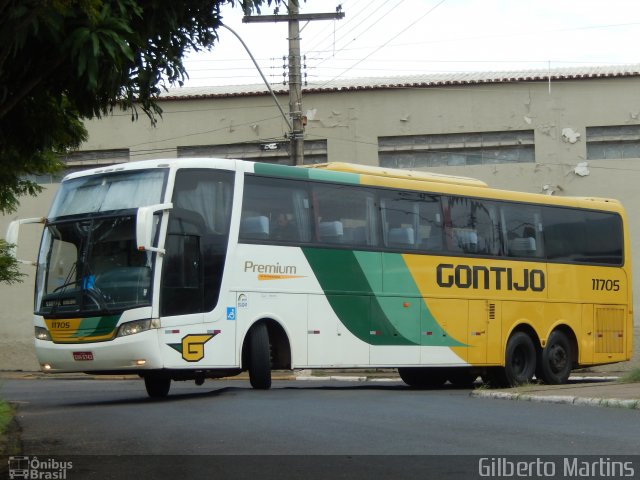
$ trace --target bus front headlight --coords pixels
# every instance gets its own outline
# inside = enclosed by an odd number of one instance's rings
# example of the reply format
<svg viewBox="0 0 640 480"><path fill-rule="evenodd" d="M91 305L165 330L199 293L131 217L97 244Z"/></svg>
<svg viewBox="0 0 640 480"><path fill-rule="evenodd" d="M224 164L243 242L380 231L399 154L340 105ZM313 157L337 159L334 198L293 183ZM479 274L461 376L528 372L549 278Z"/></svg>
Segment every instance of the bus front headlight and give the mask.
<svg viewBox="0 0 640 480"><path fill-rule="evenodd" d="M36 326L35 329L35 338L39 340L47 341L51 341L51 337L49 331L45 328Z"/></svg>
<svg viewBox="0 0 640 480"><path fill-rule="evenodd" d="M129 322L122 324L119 328L117 337L121 337L136 334L150 329L151 323L151 319L147 319L145 320L138 320Z"/></svg>

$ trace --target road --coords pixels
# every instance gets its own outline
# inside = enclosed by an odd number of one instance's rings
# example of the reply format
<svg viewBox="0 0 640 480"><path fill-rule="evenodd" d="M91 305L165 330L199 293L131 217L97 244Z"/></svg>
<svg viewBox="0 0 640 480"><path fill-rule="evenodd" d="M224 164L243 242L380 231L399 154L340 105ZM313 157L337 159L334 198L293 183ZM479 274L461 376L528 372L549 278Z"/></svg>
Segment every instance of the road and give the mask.
<svg viewBox="0 0 640 480"><path fill-rule="evenodd" d="M169 398L161 401L148 400L142 381L136 380L6 379L0 385L0 397L19 405L18 415L25 455L302 455L336 455L343 459L345 455L473 455L492 456L515 455L636 455L640 450L640 413L636 410L574 406L475 398L469 396L469 390L448 388L428 391L411 390L400 383L353 383L330 381L276 381L270 391L255 391L243 380L209 381L199 388L192 383L174 382Z"/></svg>

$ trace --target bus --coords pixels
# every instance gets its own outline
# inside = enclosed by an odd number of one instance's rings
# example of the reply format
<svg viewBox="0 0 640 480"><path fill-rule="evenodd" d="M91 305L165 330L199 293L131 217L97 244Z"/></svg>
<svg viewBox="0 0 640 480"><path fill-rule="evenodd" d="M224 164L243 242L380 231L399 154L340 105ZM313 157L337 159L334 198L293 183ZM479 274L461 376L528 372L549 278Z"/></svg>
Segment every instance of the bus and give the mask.
<svg viewBox="0 0 640 480"><path fill-rule="evenodd" d="M627 361L632 354L632 294L631 257L624 209L618 200L552 196L494 189L476 179L342 163L331 163L300 167L235 160L203 158L142 161L72 173L63 178L47 218L19 220L10 225L7 241L16 243L20 224L43 221L44 227L37 264L34 310L35 351L44 372L86 372L94 374L139 374L150 397L166 397L172 380L192 380L199 385L206 379L247 373L253 388L270 389L273 370L395 368L410 387L427 388L445 384L470 385L479 378L498 386L514 386L537 380L551 384L565 384L573 368Z"/></svg>

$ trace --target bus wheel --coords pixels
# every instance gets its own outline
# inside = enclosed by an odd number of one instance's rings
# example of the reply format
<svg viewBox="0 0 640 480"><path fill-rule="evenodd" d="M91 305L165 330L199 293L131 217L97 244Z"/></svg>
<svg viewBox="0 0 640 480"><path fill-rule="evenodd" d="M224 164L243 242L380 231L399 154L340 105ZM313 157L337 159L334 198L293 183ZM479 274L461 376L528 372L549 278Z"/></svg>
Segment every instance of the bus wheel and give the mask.
<svg viewBox="0 0 640 480"><path fill-rule="evenodd" d="M144 378L145 386L147 393L150 398L163 398L167 396L169 392L171 383L171 378L165 376L151 375L146 375Z"/></svg>
<svg viewBox="0 0 640 480"><path fill-rule="evenodd" d="M572 350L570 341L564 333L560 331L554 331L549 337L546 345L540 357L540 364L538 367L538 372L541 380L548 384L563 384L567 382L572 368Z"/></svg>
<svg viewBox="0 0 640 480"><path fill-rule="evenodd" d="M447 378L443 370L436 368L420 368L411 367L407 368L398 368L398 372L404 383L413 388L429 388L440 387L446 382Z"/></svg>
<svg viewBox="0 0 640 480"><path fill-rule="evenodd" d="M251 330L249 336L249 362L248 367L250 383L254 389L269 389L271 386L271 360L269 338L267 328L263 322L254 326Z"/></svg>
<svg viewBox="0 0 640 480"><path fill-rule="evenodd" d="M529 335L523 332L515 332L508 340L506 349L504 374L507 386L515 386L530 383L536 370L536 352L534 344Z"/></svg>

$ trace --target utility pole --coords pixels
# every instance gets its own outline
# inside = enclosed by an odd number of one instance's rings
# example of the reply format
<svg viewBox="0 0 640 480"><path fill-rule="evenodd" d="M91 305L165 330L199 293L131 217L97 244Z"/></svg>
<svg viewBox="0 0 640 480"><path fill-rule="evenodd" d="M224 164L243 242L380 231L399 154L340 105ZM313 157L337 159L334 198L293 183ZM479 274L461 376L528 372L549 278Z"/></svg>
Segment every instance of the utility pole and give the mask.
<svg viewBox="0 0 640 480"><path fill-rule="evenodd" d="M304 117L302 111L302 80L300 46L300 34L299 21L340 19L344 18L344 13L339 9L334 13L299 14L298 0L288 0L288 15L275 15L243 16L243 23L268 22L288 22L289 60L289 113L291 120L290 140L291 144L290 152L292 165L304 165Z"/></svg>

